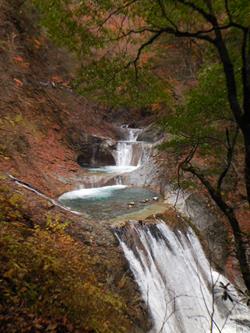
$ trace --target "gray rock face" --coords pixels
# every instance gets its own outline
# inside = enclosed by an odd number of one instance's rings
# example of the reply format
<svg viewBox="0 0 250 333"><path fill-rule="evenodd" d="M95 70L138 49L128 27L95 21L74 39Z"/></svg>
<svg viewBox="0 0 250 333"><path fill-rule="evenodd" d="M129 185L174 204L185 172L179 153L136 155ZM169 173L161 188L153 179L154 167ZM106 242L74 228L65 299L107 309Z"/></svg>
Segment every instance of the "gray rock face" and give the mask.
<svg viewBox="0 0 250 333"><path fill-rule="evenodd" d="M190 217L193 223L197 226L200 231L207 239L209 247L216 259L222 262L224 262L227 256L227 250L226 252L227 242L227 234L224 226L208 209L202 200L193 194L186 199L186 204L190 212Z"/></svg>
<svg viewBox="0 0 250 333"><path fill-rule="evenodd" d="M144 146L144 150L142 159L141 164L136 170L128 173L126 173L120 176L123 183L127 184L131 186L140 187L148 187L157 192L160 193L164 182L164 175L165 171L162 167L160 163L156 160L154 156L159 151L152 145L149 144Z"/></svg>
<svg viewBox="0 0 250 333"><path fill-rule="evenodd" d="M156 125L150 125L144 129L139 135L138 137L138 141L142 141L150 143L154 143L159 141L159 140L163 139L164 135L164 133L160 127Z"/></svg>
<svg viewBox="0 0 250 333"><path fill-rule="evenodd" d="M77 158L77 162L80 166L85 167L98 167L108 165L115 165L115 160L113 154L114 144L112 140L107 140L103 138L92 136L83 136L78 144L79 154Z"/></svg>
<svg viewBox="0 0 250 333"><path fill-rule="evenodd" d="M170 185L165 187L165 202L171 205L174 205L177 211L182 215L190 220L192 224L196 227L203 239L207 242L210 252L212 255L212 261L219 265L219 266L223 268L227 257L227 233L224 225L219 221L215 215L211 213L205 203L201 198L194 194L187 193L180 191L179 193L172 189Z"/></svg>

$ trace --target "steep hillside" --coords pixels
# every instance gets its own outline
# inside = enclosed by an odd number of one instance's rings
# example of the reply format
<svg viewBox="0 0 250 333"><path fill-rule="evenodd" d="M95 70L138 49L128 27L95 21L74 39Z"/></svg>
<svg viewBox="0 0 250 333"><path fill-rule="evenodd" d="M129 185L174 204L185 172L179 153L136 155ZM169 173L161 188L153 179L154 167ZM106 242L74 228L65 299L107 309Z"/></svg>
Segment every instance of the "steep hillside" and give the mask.
<svg viewBox="0 0 250 333"><path fill-rule="evenodd" d="M74 60L64 51L53 46L34 23L37 19L36 15L29 6L21 7L22 1L15 0L11 1L3 0L0 4L0 192L0 246L1 250L0 263L1 294L0 299L0 332L142 332L139 328L147 325L144 307L132 277L128 272L127 263L118 249L116 240L108 228L96 222L85 221L82 216L75 215L58 208L31 192L20 187L8 178L5 174L11 174L54 198L65 190L75 188L78 178L85 173L77 162L79 154L83 154L92 141L116 137L116 131L111 122L112 116L96 105L90 103L73 92L70 86L76 64ZM119 115L121 123L123 115Z"/></svg>
<svg viewBox="0 0 250 333"><path fill-rule="evenodd" d="M41 32L30 23L36 21L35 13L31 18L31 11L18 6L18 1L1 1L0 8L0 76L1 80L0 99L0 111L1 115L0 126L0 170L17 176L50 194L61 193L67 186L59 180L63 178L69 179L68 183L82 172L76 161L80 145L87 141L89 136L114 137L114 131L110 122L104 122L104 111L97 106L89 103L84 99L76 95L70 88L70 84L74 70L74 59L70 58L64 51L56 48L48 42Z"/></svg>
<svg viewBox="0 0 250 333"><path fill-rule="evenodd" d="M143 226L145 218L152 214L154 224L163 216L168 225L176 221L176 216L188 212L185 216L194 224L197 232L209 251L211 238L220 257L217 264L222 272L235 282L240 275L239 266L235 258L231 230L225 218L219 212L206 191L194 177L185 173L179 179L180 168L190 148L175 149L170 144L175 135L165 132L155 123L158 117L163 124L165 117L175 116L175 110L184 98L185 91L197 85L197 72L201 61L199 52L181 40L170 46L168 51L160 61L156 74L169 79L168 88L173 96L174 105L157 103L141 110L100 106L77 94L73 87L80 61L66 50L57 46L48 38L49 32L39 25L39 17L30 0L0 0L0 262L0 332L28 332L135 333L149 332L150 326L148 296L143 300L114 231L122 226L125 219L138 220L138 225ZM226 181L229 203L235 194L240 205L234 209L245 236L249 236L249 207L243 202L244 184L239 186L239 191L235 193L236 182L242 182L243 166L243 156L239 148L234 168ZM87 204L78 213L60 205L56 200L62 193L82 187L81 194L85 191ZM135 190L139 193L135 200L128 195L119 200L126 214L120 219L120 205L115 200L119 192L107 196L106 208L113 213L114 220L103 213L105 195L100 191L107 185ZM204 155L198 151L193 160L198 167L216 167L220 160L214 157ZM113 168L115 163L116 156L117 167L132 166L131 172L108 171L95 168L106 166ZM91 187L98 187L92 198L93 211L100 213L95 215L88 212ZM141 190L153 190L152 196L140 197ZM119 157L129 156L128 161L118 164ZM140 252L145 252L145 246L139 247ZM165 214L159 216L159 206ZM176 201L180 199L181 204L179 209ZM63 202L73 210L78 209ZM184 192L180 191L179 185L183 186ZM217 234L220 243L217 249ZM146 207L152 204L152 211ZM187 117L187 127L191 123ZM89 172L84 167L93 168ZM145 207L145 216L141 213Z"/></svg>

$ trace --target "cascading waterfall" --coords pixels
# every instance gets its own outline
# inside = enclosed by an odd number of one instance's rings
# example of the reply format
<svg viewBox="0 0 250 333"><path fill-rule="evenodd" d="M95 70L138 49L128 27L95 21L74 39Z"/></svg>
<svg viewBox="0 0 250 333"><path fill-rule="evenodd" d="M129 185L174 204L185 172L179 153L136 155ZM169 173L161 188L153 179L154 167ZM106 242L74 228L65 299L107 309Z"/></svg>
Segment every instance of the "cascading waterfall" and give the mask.
<svg viewBox="0 0 250 333"><path fill-rule="evenodd" d="M231 284L228 288L228 282L224 277L213 270L206 257L199 241L192 229L188 228L184 231L170 229L163 221L158 221L154 224L129 223L125 227L116 229L115 233L125 254L152 319L153 326L150 333L245 333L250 332L250 318L248 310L240 301L235 288ZM101 186L96 186L99 175L89 175L88 183L93 180L91 187L65 193L58 199L61 203L77 212L82 212L100 221L107 220L128 214L128 207L130 212L142 211L149 202L153 202L157 194L148 189L123 185L127 183L124 173L132 171L140 167L140 172L135 172L140 178L143 171L143 166L147 165L152 145L137 141L141 129L131 129L126 126L122 128L123 140L118 141L115 156L117 166L108 166L97 169L92 169L93 172L101 173L101 177L111 180L112 175L103 175L103 173L112 173L117 185ZM233 302L228 298L222 301L222 296L228 289Z"/></svg>
<svg viewBox="0 0 250 333"><path fill-rule="evenodd" d="M136 146L137 146L138 153L137 160L138 160L136 164L140 165L140 161L142 156L142 143L138 148L138 144L137 139L139 134L141 130L139 129L134 129L125 127L126 133L126 140L122 140L118 141L117 145L116 158L116 164L118 167L129 166L133 166L134 164L133 158L135 145Z"/></svg>
<svg viewBox="0 0 250 333"><path fill-rule="evenodd" d="M128 214L129 207L129 213L139 211L153 203L157 194L149 189L127 186L122 177L123 173L134 171L140 165L143 155L143 143L136 141L141 129L122 128L123 135L126 140L118 141L116 155L116 166L108 166L100 168L89 169L96 174L89 174L87 179L89 184L86 188L82 188L62 194L59 198L59 201L66 206L76 211L82 212L100 220L105 220ZM104 182L106 176L107 183ZM91 184L91 178L93 181Z"/></svg>
<svg viewBox="0 0 250 333"><path fill-rule="evenodd" d="M130 223L125 227L114 230L128 261L145 303L148 308L152 318L153 326L151 333L206 333L210 332L237 333L246 333L250 331L250 317L247 307L241 303L234 287L230 285L229 292L233 300L222 300L223 288L228 282L223 276L213 270L205 255L198 239L190 227L185 233L179 230L173 231L163 222L155 224L143 225Z"/></svg>
<svg viewBox="0 0 250 333"><path fill-rule="evenodd" d="M133 148L132 144L128 141L121 141L117 143L117 153L116 151L117 156L116 161L117 166L130 166L131 164L132 157L133 153Z"/></svg>
<svg viewBox="0 0 250 333"><path fill-rule="evenodd" d="M123 125L121 129L124 139L118 141L116 146L116 150L114 153L114 157L117 165L111 166L106 166L98 168L92 168L88 170L92 172L117 173L120 174L133 171L137 169L141 164L142 160L144 156L144 151L145 151L143 142L138 142L137 140L138 136L143 129L132 128L128 128L130 127Z"/></svg>

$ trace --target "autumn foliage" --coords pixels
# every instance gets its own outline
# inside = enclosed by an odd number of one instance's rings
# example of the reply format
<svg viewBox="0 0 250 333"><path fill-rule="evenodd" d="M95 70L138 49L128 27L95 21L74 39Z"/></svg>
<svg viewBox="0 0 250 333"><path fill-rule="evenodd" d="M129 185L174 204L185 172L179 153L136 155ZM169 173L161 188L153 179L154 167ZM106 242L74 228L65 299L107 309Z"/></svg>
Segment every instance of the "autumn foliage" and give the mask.
<svg viewBox="0 0 250 333"><path fill-rule="evenodd" d="M124 332L123 323L125 306L121 299L105 288L103 284L97 281L95 273L91 268L96 260L95 256L91 256L85 251L83 246L64 231L68 224L47 214L45 226L34 225L32 220L23 209L24 204L21 195L11 193L7 187L1 186L0 191L0 275L0 332L82 332L118 332L117 327L119 327L119 332Z"/></svg>

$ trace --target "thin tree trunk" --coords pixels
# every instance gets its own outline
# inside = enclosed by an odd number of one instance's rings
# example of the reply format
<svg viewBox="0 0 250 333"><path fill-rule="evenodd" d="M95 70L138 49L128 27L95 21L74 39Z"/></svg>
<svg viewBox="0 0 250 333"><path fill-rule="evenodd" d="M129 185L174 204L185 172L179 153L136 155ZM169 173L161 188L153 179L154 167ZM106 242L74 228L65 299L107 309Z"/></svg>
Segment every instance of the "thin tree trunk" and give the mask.
<svg viewBox="0 0 250 333"><path fill-rule="evenodd" d="M250 291L250 267L249 263L247 259L247 250L242 233L240 227L239 223L235 215L233 208L228 205L223 199L220 193L216 191L212 185L205 177L202 173L197 170L191 165L182 165L182 169L191 173L199 179L203 185L204 185L214 201L223 213L227 218L230 225L232 229L235 242L236 256L239 262L240 268L242 275L242 277L248 291Z"/></svg>
<svg viewBox="0 0 250 333"><path fill-rule="evenodd" d="M239 224L233 212L229 212L227 216L231 226L233 230L234 240L235 240L236 256L239 261L241 271L243 279L248 291L250 291L250 270L249 263L247 259L247 250L245 244L244 237L242 237L242 233L240 229Z"/></svg>
<svg viewBox="0 0 250 333"><path fill-rule="evenodd" d="M245 152L245 181L247 194L247 198L249 205L250 203L250 124L248 125L243 125L244 127L244 129L242 130L244 138Z"/></svg>

